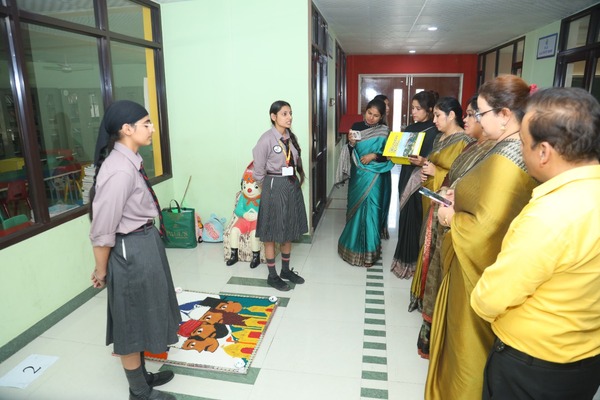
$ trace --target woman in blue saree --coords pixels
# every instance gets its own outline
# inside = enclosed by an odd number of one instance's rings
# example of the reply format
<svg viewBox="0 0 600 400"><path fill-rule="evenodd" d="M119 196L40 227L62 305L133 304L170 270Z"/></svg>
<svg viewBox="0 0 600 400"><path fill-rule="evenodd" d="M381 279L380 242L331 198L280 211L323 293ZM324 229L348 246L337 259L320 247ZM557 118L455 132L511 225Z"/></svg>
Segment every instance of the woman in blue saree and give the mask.
<svg viewBox="0 0 600 400"><path fill-rule="evenodd" d="M386 224L385 217L388 213L391 191L391 181L390 174L393 164L382 155L389 132L389 128L381 123L385 115L385 103L380 100L371 100L367 106L364 117L364 121L354 124L348 135L349 145L342 148L336 183L341 184L349 179L347 202L346 224L338 242L338 254L347 262L352 265L371 267L381 256L381 233ZM353 131L360 131L360 139L357 141Z"/></svg>

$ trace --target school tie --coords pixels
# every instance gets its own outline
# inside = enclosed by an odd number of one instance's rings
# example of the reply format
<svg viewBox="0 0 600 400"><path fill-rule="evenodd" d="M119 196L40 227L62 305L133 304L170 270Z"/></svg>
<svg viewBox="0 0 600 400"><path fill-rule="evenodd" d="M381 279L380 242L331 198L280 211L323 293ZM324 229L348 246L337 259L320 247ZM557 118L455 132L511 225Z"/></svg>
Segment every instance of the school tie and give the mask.
<svg viewBox="0 0 600 400"><path fill-rule="evenodd" d="M283 142L285 146L286 153L286 155L289 150L290 152L290 157L289 166L294 167L295 167L295 164L293 154L290 149L290 138L286 139L284 139Z"/></svg>
<svg viewBox="0 0 600 400"><path fill-rule="evenodd" d="M155 205L158 211L160 226L159 232L161 237L164 237L166 230L164 224L160 206L158 200L154 191L149 181L149 179L143 167L143 163L141 163L139 171L143 177L145 182L152 197Z"/></svg>

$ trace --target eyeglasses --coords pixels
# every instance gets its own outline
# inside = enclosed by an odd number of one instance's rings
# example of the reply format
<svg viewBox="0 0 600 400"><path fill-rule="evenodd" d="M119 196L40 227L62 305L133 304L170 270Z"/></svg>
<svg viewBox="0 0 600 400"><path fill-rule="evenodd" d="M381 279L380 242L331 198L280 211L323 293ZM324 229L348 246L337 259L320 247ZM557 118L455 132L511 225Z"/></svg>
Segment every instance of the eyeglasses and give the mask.
<svg viewBox="0 0 600 400"><path fill-rule="evenodd" d="M489 112L498 110L498 108L492 108L492 109L482 112L478 112L474 114L475 118L476 118L477 122L481 122L481 120L482 116Z"/></svg>

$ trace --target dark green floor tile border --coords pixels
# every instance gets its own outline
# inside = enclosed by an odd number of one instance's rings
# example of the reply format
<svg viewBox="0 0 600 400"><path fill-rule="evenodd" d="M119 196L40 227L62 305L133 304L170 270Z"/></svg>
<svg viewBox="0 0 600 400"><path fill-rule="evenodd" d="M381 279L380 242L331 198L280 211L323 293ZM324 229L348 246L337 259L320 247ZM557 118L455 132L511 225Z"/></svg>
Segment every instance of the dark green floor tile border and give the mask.
<svg viewBox="0 0 600 400"><path fill-rule="evenodd" d="M387 381L389 375L385 372L367 371L362 371L362 379L376 380Z"/></svg>
<svg viewBox="0 0 600 400"><path fill-rule="evenodd" d="M182 375L229 382L253 385L258 377L261 368L249 368L247 374L242 374L222 372L201 369L189 368L164 364L160 369L160 371L168 370L172 371L177 375Z"/></svg>
<svg viewBox="0 0 600 400"><path fill-rule="evenodd" d="M378 268L372 267L368 269L369 274L370 273L375 272L379 273L383 273L383 268Z"/></svg>
<svg viewBox="0 0 600 400"><path fill-rule="evenodd" d="M312 242L312 236L308 235L309 234L304 234L299 238L293 241L293 243L307 244L311 244Z"/></svg>
<svg viewBox="0 0 600 400"><path fill-rule="evenodd" d="M381 282L367 282L366 285L368 287L382 287L385 285Z"/></svg>
<svg viewBox="0 0 600 400"><path fill-rule="evenodd" d="M387 357L371 356L363 355L363 363L367 363L385 365L387 364Z"/></svg>
<svg viewBox="0 0 600 400"><path fill-rule="evenodd" d="M385 278L381 275L367 275L367 279L373 279L382 280Z"/></svg>
<svg viewBox="0 0 600 400"><path fill-rule="evenodd" d="M363 348L366 349L370 349L385 350L387 349L387 345L385 343L369 342L364 342L363 344Z"/></svg>
<svg viewBox="0 0 600 400"><path fill-rule="evenodd" d="M388 399L388 392L387 390L375 389L365 388L361 388L361 397L380 399Z"/></svg>
<svg viewBox="0 0 600 400"><path fill-rule="evenodd" d="M369 295L379 295L383 296L384 294L384 292L383 291L373 290L366 290L366 294Z"/></svg>
<svg viewBox="0 0 600 400"><path fill-rule="evenodd" d="M385 304L385 301L382 299L365 299L366 304L367 303L374 304L381 304L381 305Z"/></svg>
<svg viewBox="0 0 600 400"><path fill-rule="evenodd" d="M371 330L365 329L364 331L364 335L366 336L385 337L386 337L386 331L375 330Z"/></svg>
<svg viewBox="0 0 600 400"><path fill-rule="evenodd" d="M267 283L267 279L258 278L238 277L232 277L228 280L227 284L239 285L243 286L264 287L272 287ZM293 282L287 282L291 289L294 289L296 285Z"/></svg>
<svg viewBox="0 0 600 400"><path fill-rule="evenodd" d="M177 400L220 400L218 399L210 398L194 396L192 395L182 394L171 392L166 392L176 397Z"/></svg>
<svg viewBox="0 0 600 400"><path fill-rule="evenodd" d="M89 287L78 295L39 321L23 333L12 340L0 348L0 363L2 363L53 326L99 293L99 290L92 287Z"/></svg>
<svg viewBox="0 0 600 400"><path fill-rule="evenodd" d="M385 320L370 318L365 318L364 320L365 324L378 325L385 325Z"/></svg>
<svg viewBox="0 0 600 400"><path fill-rule="evenodd" d="M384 315L386 310L382 309L366 308L365 311L365 313L374 314L380 314Z"/></svg>

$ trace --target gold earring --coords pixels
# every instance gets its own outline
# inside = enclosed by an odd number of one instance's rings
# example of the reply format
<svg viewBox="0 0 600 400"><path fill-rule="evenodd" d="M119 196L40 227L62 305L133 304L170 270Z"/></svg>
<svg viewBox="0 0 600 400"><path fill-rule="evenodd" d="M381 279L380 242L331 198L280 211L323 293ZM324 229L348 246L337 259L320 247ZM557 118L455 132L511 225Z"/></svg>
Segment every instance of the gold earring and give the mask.
<svg viewBox="0 0 600 400"><path fill-rule="evenodd" d="M502 124L501 127L501 132L504 133L506 129L506 125L504 124Z"/></svg>

